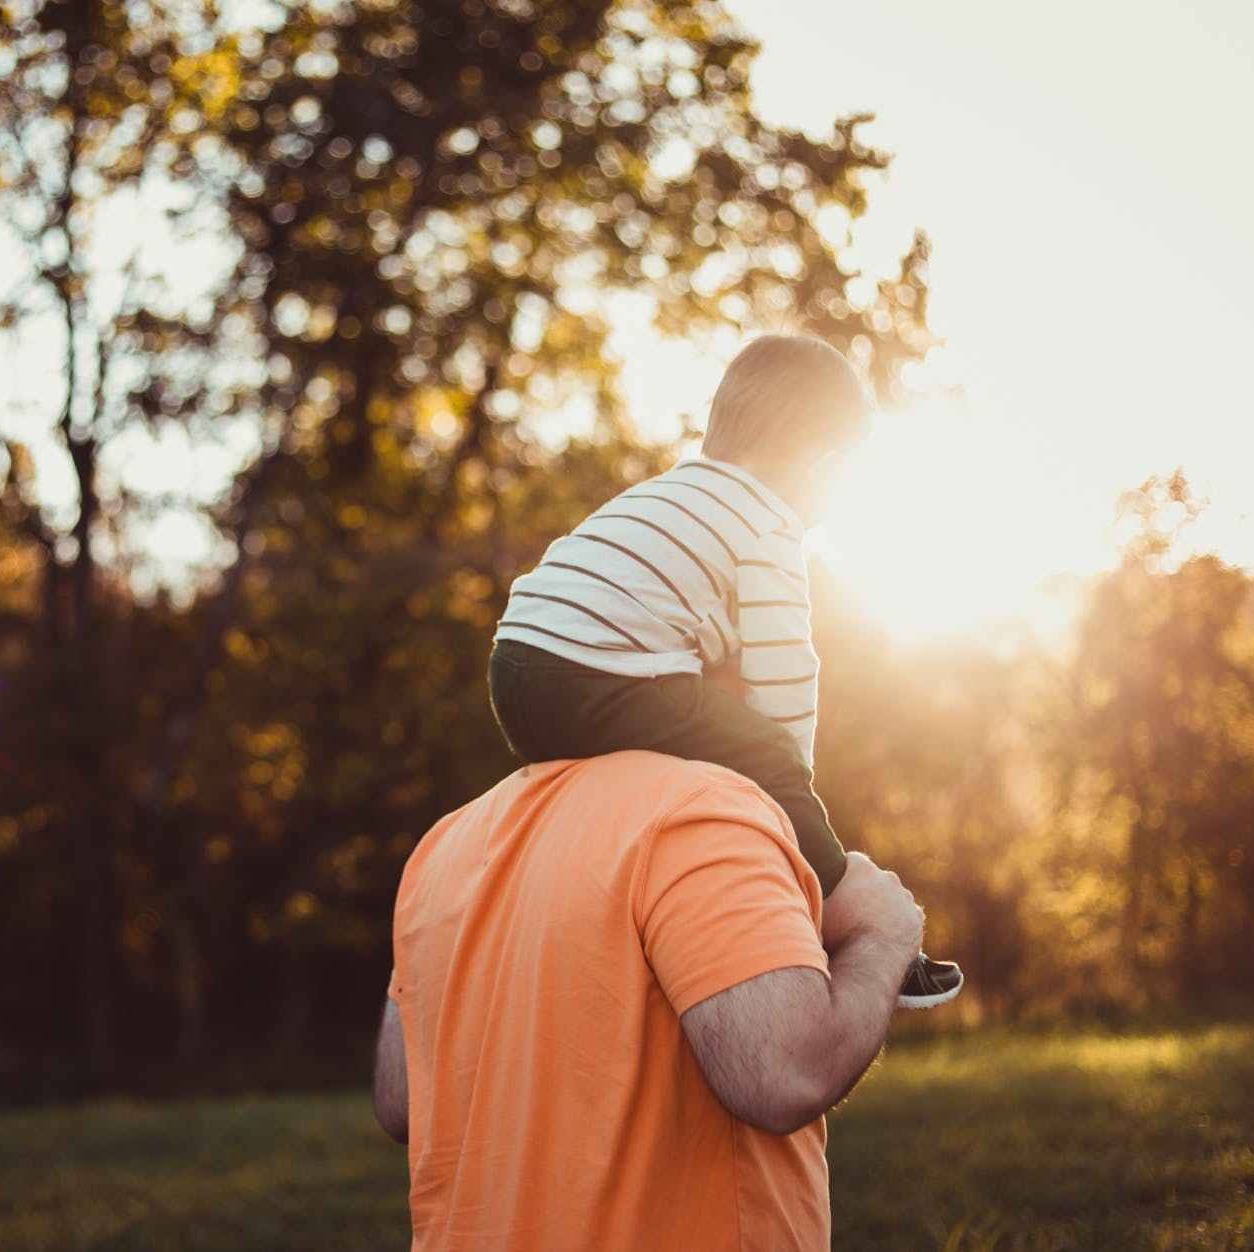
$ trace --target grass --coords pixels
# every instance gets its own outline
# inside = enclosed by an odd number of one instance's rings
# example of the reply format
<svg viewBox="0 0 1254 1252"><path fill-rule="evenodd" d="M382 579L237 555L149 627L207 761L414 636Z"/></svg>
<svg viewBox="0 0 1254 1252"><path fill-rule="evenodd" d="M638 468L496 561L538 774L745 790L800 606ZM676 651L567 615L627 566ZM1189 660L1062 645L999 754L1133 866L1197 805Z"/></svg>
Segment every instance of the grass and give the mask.
<svg viewBox="0 0 1254 1252"><path fill-rule="evenodd" d="M895 1051L829 1126L834 1227L846 1248L961 1249L1042 1249L1254 1249L1254 1028L1247 1025L1141 1035L987 1036L949 1039Z"/></svg>
<svg viewBox="0 0 1254 1252"><path fill-rule="evenodd" d="M905 1044L894 1048L830 1126L835 1247L846 1249L943 1249L949 1252L1025 1249L1254 1249L1254 1026L1215 1027L1155 1034L983 1035ZM386 1142L373 1125L364 1095L355 1093L155 1104L117 1103L0 1113L0 1248L10 1252L239 1252L407 1248L404 1153Z"/></svg>

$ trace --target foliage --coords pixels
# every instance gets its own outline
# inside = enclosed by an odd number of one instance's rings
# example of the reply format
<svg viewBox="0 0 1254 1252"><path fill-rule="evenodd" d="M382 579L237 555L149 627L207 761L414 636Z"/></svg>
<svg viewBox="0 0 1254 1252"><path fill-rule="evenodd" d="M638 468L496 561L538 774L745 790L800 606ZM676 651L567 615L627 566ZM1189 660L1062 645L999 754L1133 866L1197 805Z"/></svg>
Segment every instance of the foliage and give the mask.
<svg viewBox="0 0 1254 1252"><path fill-rule="evenodd" d="M640 446L623 411L605 341L615 291L655 301L659 326L685 332L794 319L851 349L885 389L927 341L922 241L869 304L854 307L829 218L865 208L858 172L885 164L845 120L822 142L762 125L749 109L748 70L754 50L716 4L403 2L258 6L242 24L209 4L14 0L0 38L0 202L17 275L1 293L8 346L52 342L56 401L32 394L29 414L6 413L4 689L6 932L51 954L50 985L74 989L75 1003L17 984L5 995L35 1006L10 1031L20 1055L49 1041L102 1077L119 1061L176 1052L186 1063L265 1024L279 1049L329 1013L360 1021L337 997L344 971L384 960L386 903L399 861L426 823L508 768L481 690L487 635L511 578L589 507L663 464L664 450ZM198 601L152 599L159 532L193 516L222 536ZM245 450L234 488L135 483L135 453L170 437L192 457L213 443ZM73 496L57 500L40 483L68 460ZM201 249L197 283L177 259L178 238ZM565 446L553 431L582 427L587 435Z"/></svg>
<svg viewBox="0 0 1254 1252"><path fill-rule="evenodd" d="M646 301L663 332L696 337L794 325L848 349L886 400L900 388L903 366L928 348L925 239L916 239L895 279L873 286L841 267L847 223L866 208L862 174L886 166L848 117L819 139L762 124L748 88L754 47L713 1L458 0L259 4L246 21L197 0L13 0L0 6L0 251L0 342L13 357L52 363L0 423L0 942L29 955L0 986L0 1067L34 1091L133 1081L150 1066L194 1076L216 1055L319 1056L334 1070L372 1023L387 970L389 905L400 864L426 826L511 767L488 710L482 675L492 627L511 580L591 507L668 463L674 449L643 443L624 408L607 339L617 300ZM849 841L900 867L929 908L933 947L961 957L973 977L966 1010L1006 1014L1249 992L1251 975L1232 957L1254 939L1249 578L1210 559L1169 568L1170 530L1196 506L1180 476L1128 496L1141 539L1095 591L1071 656L982 647L906 655L848 617L819 578L818 644L825 659L819 782ZM202 539L200 579L163 576L151 557L172 528L190 523ZM140 451L171 440L191 467L180 483L142 477Z"/></svg>

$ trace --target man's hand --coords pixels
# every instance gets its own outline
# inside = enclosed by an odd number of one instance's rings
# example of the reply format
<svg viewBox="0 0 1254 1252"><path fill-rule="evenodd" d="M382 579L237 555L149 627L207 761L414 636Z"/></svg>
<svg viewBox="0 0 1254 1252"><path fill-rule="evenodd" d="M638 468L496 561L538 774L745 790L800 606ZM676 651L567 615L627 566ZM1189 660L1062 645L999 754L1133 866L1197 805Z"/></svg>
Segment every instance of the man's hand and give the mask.
<svg viewBox="0 0 1254 1252"><path fill-rule="evenodd" d="M881 869L861 852L849 852L846 875L823 903L822 936L824 947L832 954L855 935L874 935L880 939L888 952L900 955L902 976L922 943L924 915L910 891L902 885L896 873Z"/></svg>

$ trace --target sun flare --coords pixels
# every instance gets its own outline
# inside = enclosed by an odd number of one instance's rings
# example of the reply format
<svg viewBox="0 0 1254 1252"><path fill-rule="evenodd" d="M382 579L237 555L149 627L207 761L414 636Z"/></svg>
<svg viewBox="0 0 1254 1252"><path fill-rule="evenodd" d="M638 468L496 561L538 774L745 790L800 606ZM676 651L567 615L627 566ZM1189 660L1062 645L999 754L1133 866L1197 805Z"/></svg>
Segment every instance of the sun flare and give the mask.
<svg viewBox="0 0 1254 1252"><path fill-rule="evenodd" d="M814 545L856 611L880 623L899 640L923 641L952 636L977 637L1007 623L1020 622L1041 634L1054 634L1067 615L1064 606L1041 586L1057 568L1057 511L1037 497L1030 450L1008 425L995 426L952 411L952 405L936 402L879 414L868 437L845 457L832 478L830 500Z"/></svg>

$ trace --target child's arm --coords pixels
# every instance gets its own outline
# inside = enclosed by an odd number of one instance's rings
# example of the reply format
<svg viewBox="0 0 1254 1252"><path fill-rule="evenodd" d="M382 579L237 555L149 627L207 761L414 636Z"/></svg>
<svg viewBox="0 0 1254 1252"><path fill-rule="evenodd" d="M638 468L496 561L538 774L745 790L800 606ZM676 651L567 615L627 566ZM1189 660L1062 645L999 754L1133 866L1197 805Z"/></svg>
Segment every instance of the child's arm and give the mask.
<svg viewBox="0 0 1254 1252"><path fill-rule="evenodd" d="M792 733L807 764L813 766L819 662L811 640L808 583L804 561L795 541L775 535L762 536L747 558L742 559L737 571L738 620L741 639L741 671L747 704Z"/></svg>

